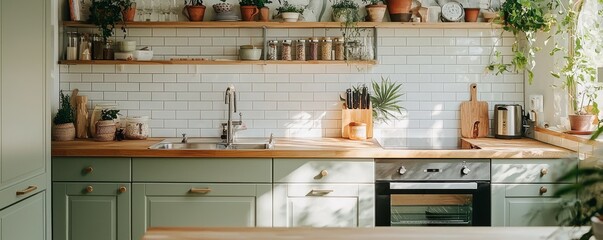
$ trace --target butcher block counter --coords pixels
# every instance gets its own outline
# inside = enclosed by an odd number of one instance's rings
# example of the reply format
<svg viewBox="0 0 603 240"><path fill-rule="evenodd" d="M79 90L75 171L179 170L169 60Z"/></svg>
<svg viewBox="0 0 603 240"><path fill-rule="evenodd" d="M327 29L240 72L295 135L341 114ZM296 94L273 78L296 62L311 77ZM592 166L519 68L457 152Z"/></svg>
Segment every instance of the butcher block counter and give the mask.
<svg viewBox="0 0 603 240"><path fill-rule="evenodd" d="M574 236L584 232L579 230L571 234L569 230L558 231L560 227L403 227L387 228L382 228L151 228L145 234L142 240L179 240L183 239L194 240L223 240L244 239L281 240L300 239L363 240L371 239L388 240L410 239L417 240L482 240L486 239L491 240L542 240L554 234L559 238L552 237L551 239L570 239Z"/></svg>
<svg viewBox="0 0 603 240"><path fill-rule="evenodd" d="M506 140L490 138L468 139L461 139L461 147L470 149L444 150L413 150L383 149L376 140L356 141L339 138L277 138L273 149L267 150L177 150L149 149L149 146L161 142L163 138L152 138L145 140L130 140L106 142L98 142L91 140L81 140L62 142L52 142L52 157L171 157L252 158L494 158L564 158L569 156L574 152L531 139L522 139Z"/></svg>

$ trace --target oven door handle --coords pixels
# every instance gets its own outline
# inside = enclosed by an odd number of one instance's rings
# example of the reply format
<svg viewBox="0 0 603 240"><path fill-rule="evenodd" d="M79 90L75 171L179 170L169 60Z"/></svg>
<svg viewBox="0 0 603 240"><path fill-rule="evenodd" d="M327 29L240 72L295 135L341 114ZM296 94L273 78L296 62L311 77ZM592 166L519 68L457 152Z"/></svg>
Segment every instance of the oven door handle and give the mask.
<svg viewBox="0 0 603 240"><path fill-rule="evenodd" d="M404 183L392 182L390 185L390 189L395 189L400 190L411 189L415 190L415 189L438 190L446 190L450 189L459 190L474 190L478 188L478 184L476 182L454 183L439 183L411 182L413 183L408 182Z"/></svg>

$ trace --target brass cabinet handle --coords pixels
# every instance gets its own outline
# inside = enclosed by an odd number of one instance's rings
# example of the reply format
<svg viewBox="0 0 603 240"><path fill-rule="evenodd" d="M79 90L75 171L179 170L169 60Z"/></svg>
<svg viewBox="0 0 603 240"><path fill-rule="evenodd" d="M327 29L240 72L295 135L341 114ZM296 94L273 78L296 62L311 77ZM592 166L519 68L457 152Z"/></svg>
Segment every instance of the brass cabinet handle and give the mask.
<svg viewBox="0 0 603 240"><path fill-rule="evenodd" d="M118 193L123 193L127 191L127 188L125 186L121 186L122 187L119 187L118 191L120 192Z"/></svg>
<svg viewBox="0 0 603 240"><path fill-rule="evenodd" d="M25 195L25 194L35 191L37 188L37 186L35 186L31 185L33 186L28 186L26 189L18 191L16 193L17 196Z"/></svg>
<svg viewBox="0 0 603 240"><path fill-rule="evenodd" d="M542 195L548 192L548 189L546 187L542 186L539 190L540 195Z"/></svg>
<svg viewBox="0 0 603 240"><path fill-rule="evenodd" d="M310 192L311 195L326 195L334 191L335 190L325 189L312 189Z"/></svg>
<svg viewBox="0 0 603 240"><path fill-rule="evenodd" d="M212 191L212 189L208 188L192 188L188 191L191 193L195 193L206 194Z"/></svg>
<svg viewBox="0 0 603 240"><path fill-rule="evenodd" d="M320 176L325 177L328 175L328 171L326 170L321 170L320 172Z"/></svg>
<svg viewBox="0 0 603 240"><path fill-rule="evenodd" d="M93 186L87 186L85 189L86 192L89 193L93 192L94 189Z"/></svg>
<svg viewBox="0 0 603 240"><path fill-rule="evenodd" d="M541 177L546 176L544 175L548 174L548 169L546 168L542 168L540 172Z"/></svg>
<svg viewBox="0 0 603 240"><path fill-rule="evenodd" d="M84 168L84 172L87 174L92 173L94 169L93 168L92 166L87 166L89 167Z"/></svg>

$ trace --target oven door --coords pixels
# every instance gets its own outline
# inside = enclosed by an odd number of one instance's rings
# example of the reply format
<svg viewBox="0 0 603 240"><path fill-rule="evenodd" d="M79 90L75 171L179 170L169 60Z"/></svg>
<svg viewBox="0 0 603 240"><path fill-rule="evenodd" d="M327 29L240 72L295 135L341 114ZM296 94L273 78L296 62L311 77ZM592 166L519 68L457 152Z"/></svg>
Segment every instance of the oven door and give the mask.
<svg viewBox="0 0 603 240"><path fill-rule="evenodd" d="M491 187L489 182L376 182L376 226L490 226Z"/></svg>

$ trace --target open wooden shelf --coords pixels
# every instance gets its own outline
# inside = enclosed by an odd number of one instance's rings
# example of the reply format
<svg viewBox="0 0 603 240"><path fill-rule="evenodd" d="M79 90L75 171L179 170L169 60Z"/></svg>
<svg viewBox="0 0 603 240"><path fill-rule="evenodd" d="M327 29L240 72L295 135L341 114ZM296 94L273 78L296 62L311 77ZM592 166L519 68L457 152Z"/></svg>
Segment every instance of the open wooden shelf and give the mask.
<svg viewBox="0 0 603 240"><path fill-rule="evenodd" d="M279 60L275 61L259 60L255 61L237 60L164 60L142 61L111 60L91 60L87 61L83 60L60 60L58 64L65 65L83 65L87 64L102 65L126 65L130 64L139 65L160 65L162 64L167 65L171 64L192 65L257 65L280 64L341 64L364 65L373 65L377 64L377 60L355 61L325 61L321 60L301 61L285 61Z"/></svg>
<svg viewBox="0 0 603 240"><path fill-rule="evenodd" d="M133 28L265 28L339 28L343 26L338 22L248 22L244 21L232 22L224 22L206 21L204 22L129 22L126 26ZM486 29L501 28L501 25L486 22L468 23L463 22L457 23L430 23L400 22L359 22L356 26L364 28L426 28L437 29L441 28L446 29ZM96 26L88 23L72 21L63 21L63 27L72 27L91 28Z"/></svg>

